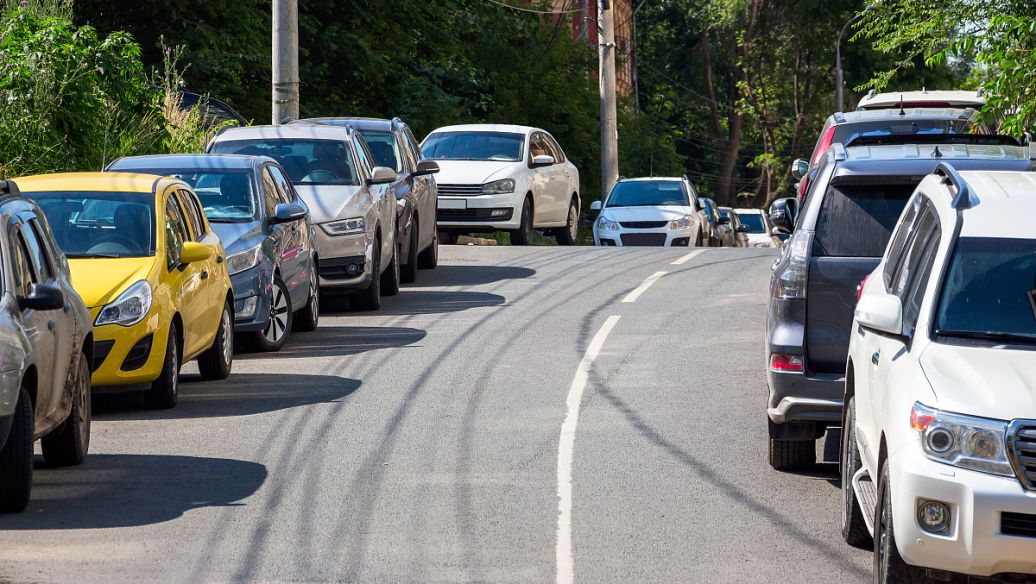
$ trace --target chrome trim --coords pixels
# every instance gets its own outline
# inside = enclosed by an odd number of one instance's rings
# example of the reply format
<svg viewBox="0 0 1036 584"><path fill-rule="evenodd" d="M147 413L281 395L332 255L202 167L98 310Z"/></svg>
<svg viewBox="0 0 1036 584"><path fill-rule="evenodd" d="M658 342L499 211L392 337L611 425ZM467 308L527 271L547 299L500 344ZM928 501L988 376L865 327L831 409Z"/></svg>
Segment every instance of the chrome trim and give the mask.
<svg viewBox="0 0 1036 584"><path fill-rule="evenodd" d="M1007 457L1022 487L1027 490L1036 491L1036 420L1017 419L1010 422L1005 433L1005 442L1007 449ZM1021 440L1023 431L1026 443L1025 448L1019 452L1018 444ZM1021 455L1033 460L1032 464L1023 464L1020 459Z"/></svg>

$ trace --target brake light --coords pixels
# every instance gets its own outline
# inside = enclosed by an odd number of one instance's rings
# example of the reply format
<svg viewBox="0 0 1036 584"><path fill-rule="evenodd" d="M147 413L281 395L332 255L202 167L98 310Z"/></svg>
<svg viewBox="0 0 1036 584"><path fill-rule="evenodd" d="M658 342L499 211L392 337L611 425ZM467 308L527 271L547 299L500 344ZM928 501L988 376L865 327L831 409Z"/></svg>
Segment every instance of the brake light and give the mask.
<svg viewBox="0 0 1036 584"><path fill-rule="evenodd" d="M860 283L857 288L857 297L856 299L857 305L862 297L862 293L867 282L870 276L870 275L864 277Z"/></svg>
<svg viewBox="0 0 1036 584"><path fill-rule="evenodd" d="M806 299L806 292L810 249L813 235L812 231L796 230L786 244L785 251L777 267L778 271L773 293L775 298L786 299Z"/></svg>
<svg viewBox="0 0 1036 584"><path fill-rule="evenodd" d="M917 431L924 431L931 422L935 420L937 414L936 410L924 406L919 403L915 403L911 411L910 418L910 422L911 428Z"/></svg>
<svg viewBox="0 0 1036 584"><path fill-rule="evenodd" d="M802 372L803 368L803 360L801 356L784 355L776 354L772 354L770 360L770 369L777 372Z"/></svg>
<svg viewBox="0 0 1036 584"><path fill-rule="evenodd" d="M823 156L832 146L835 131L838 126L837 124L831 126L824 135L819 144L815 155L811 163L811 166L817 165Z"/></svg>

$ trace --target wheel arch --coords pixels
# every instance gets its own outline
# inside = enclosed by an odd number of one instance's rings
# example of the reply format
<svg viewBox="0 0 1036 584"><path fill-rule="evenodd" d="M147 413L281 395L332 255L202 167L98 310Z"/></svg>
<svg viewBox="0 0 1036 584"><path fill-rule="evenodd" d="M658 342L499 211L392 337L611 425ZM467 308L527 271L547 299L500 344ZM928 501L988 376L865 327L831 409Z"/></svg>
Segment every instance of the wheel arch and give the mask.
<svg viewBox="0 0 1036 584"><path fill-rule="evenodd" d="M37 402L38 394L38 371L35 364L30 364L27 368L22 379L22 384L29 394L32 404L33 410L35 413L35 406Z"/></svg>

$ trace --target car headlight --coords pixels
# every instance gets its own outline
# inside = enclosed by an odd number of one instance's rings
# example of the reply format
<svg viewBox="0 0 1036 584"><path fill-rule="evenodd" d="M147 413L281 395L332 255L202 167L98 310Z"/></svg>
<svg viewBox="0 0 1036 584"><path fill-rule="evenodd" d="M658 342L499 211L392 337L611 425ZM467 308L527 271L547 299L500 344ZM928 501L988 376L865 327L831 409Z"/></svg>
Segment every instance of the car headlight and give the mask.
<svg viewBox="0 0 1036 584"><path fill-rule="evenodd" d="M689 228L691 224L691 215L686 215L678 219L670 220L668 227L671 230L680 230Z"/></svg>
<svg viewBox="0 0 1036 584"><path fill-rule="evenodd" d="M258 264L261 250L261 245L257 245L249 249L227 256L227 269L229 274L233 275L254 267Z"/></svg>
<svg viewBox="0 0 1036 584"><path fill-rule="evenodd" d="M514 192L516 183L514 179L503 179L484 184L481 191L486 194L501 194Z"/></svg>
<svg viewBox="0 0 1036 584"><path fill-rule="evenodd" d="M1004 439L1008 422L944 412L915 402L910 417L911 427L918 432L924 454L932 460L964 468L1004 476L1015 476L1006 454Z"/></svg>
<svg viewBox="0 0 1036 584"><path fill-rule="evenodd" d="M609 231L617 231L620 227L618 223L605 216L601 216L597 221L597 225L600 230Z"/></svg>
<svg viewBox="0 0 1036 584"><path fill-rule="evenodd" d="M353 218L325 223L321 224L320 226L324 232L331 236L339 236L359 234L365 233L365 219L361 217Z"/></svg>
<svg viewBox="0 0 1036 584"><path fill-rule="evenodd" d="M146 281L139 281L128 288L113 301L105 306L98 315L95 321L95 327L110 324L117 324L123 326L131 326L143 320L148 313L152 304L152 290L150 284Z"/></svg>

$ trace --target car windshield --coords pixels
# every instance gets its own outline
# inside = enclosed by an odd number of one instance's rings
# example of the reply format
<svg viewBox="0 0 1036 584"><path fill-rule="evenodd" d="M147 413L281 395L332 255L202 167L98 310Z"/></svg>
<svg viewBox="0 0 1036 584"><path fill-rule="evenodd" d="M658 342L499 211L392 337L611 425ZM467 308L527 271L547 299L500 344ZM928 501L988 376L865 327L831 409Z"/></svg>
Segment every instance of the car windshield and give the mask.
<svg viewBox="0 0 1036 584"><path fill-rule="evenodd" d="M862 136L872 136L942 134L952 133L957 134L970 132L970 124L967 120L953 119L923 119L915 120L906 119L902 120L890 120L858 122L837 125L831 142L845 144L853 139Z"/></svg>
<svg viewBox="0 0 1036 584"><path fill-rule="evenodd" d="M738 216L741 224L748 226L748 233L766 233L766 230L762 215L754 213L739 213Z"/></svg>
<svg viewBox="0 0 1036 584"><path fill-rule="evenodd" d="M399 146L394 134L390 132L370 131L362 131L361 133L375 159L374 163L379 166L389 167L399 173L404 171Z"/></svg>
<svg viewBox="0 0 1036 584"><path fill-rule="evenodd" d="M523 160L524 134L497 132L441 132L429 135L422 146L422 154L425 159L515 162Z"/></svg>
<svg viewBox="0 0 1036 584"><path fill-rule="evenodd" d="M606 207L668 206L689 206L688 196L680 181L620 181L613 188L607 202Z"/></svg>
<svg viewBox="0 0 1036 584"><path fill-rule="evenodd" d="M936 319L936 333L943 335L990 339L1017 340L1036 343L1036 239L1025 239L964 237L958 240L943 286Z"/></svg>
<svg viewBox="0 0 1036 584"><path fill-rule="evenodd" d="M136 172L174 177L185 182L193 188L203 206L206 217L213 223L244 223L258 220L259 206L250 171L244 170L235 171L227 170L189 170L173 172L168 169L132 169Z"/></svg>
<svg viewBox="0 0 1036 584"><path fill-rule="evenodd" d="M268 156L278 161L287 172L293 184L310 186L323 185L359 185L354 159L346 142L339 140L263 138L265 139L217 141L211 148L211 153L254 155Z"/></svg>
<svg viewBox="0 0 1036 584"><path fill-rule="evenodd" d="M40 193L28 193L39 205L44 212L58 244L69 258L113 257L146 257L155 255L155 234L154 197L149 194L109 192L44 192Z"/></svg>
<svg viewBox="0 0 1036 584"><path fill-rule="evenodd" d="M823 198L816 224L813 255L819 257L861 257L878 258L882 256L891 234L908 200L915 188L916 184L872 184L848 185L844 184L831 187Z"/></svg>

